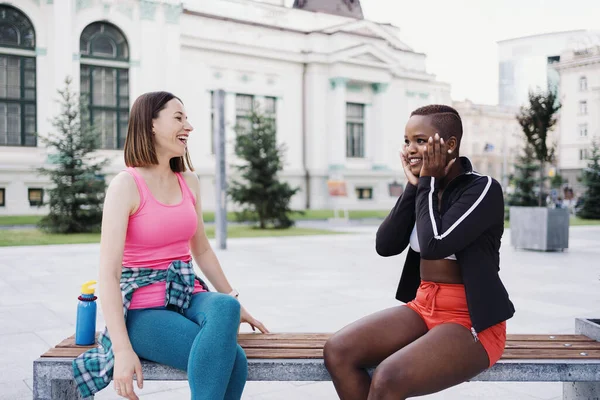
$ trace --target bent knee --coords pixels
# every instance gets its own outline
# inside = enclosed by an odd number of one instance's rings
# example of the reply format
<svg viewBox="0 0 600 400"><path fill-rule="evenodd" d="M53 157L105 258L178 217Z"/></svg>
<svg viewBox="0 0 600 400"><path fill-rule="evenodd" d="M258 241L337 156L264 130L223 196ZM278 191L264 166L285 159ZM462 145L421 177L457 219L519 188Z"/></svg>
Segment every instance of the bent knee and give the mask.
<svg viewBox="0 0 600 400"><path fill-rule="evenodd" d="M385 362L376 367L372 377L370 392L372 391L373 393L386 398L392 396L404 398L410 393L413 380L410 375L408 368L390 365L386 365Z"/></svg>
<svg viewBox="0 0 600 400"><path fill-rule="evenodd" d="M235 320L239 322L241 307L239 301L235 298L231 296L224 294L219 293L214 296L211 300L210 308L212 312L221 317L230 317Z"/></svg>
<svg viewBox="0 0 600 400"><path fill-rule="evenodd" d="M348 364L352 364L355 362L354 349L356 348L352 343L351 339L345 335L337 333L328 339L324 346L323 353L325 365L328 369L333 368L339 365Z"/></svg>

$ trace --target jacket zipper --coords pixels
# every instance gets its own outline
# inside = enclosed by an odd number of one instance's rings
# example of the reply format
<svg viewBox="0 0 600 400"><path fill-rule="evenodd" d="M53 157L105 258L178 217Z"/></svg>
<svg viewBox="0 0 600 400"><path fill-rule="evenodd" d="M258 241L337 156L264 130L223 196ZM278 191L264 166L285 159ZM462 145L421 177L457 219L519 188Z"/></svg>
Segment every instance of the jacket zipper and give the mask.
<svg viewBox="0 0 600 400"><path fill-rule="evenodd" d="M474 338L475 342L479 341L478 340L478 335L474 328L472 326L471 328L471 332Z"/></svg>

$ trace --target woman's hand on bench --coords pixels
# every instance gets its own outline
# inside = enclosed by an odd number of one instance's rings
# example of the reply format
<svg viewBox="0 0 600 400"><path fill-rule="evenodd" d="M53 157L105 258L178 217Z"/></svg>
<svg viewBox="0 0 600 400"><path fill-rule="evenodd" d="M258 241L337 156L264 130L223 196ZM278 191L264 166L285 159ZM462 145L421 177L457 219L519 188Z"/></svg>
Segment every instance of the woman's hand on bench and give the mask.
<svg viewBox="0 0 600 400"><path fill-rule="evenodd" d="M133 375L136 374L138 388L142 390L143 384L143 379L141 363L133 349L114 352L115 360L113 376L114 387L117 394L122 397L132 400L140 400L133 390Z"/></svg>
<svg viewBox="0 0 600 400"><path fill-rule="evenodd" d="M241 314L240 323L247 323L251 326L253 331L256 331L256 327L257 328L263 333L269 333L268 329L261 322L257 320L253 317L250 314L242 305L241 308Z"/></svg>

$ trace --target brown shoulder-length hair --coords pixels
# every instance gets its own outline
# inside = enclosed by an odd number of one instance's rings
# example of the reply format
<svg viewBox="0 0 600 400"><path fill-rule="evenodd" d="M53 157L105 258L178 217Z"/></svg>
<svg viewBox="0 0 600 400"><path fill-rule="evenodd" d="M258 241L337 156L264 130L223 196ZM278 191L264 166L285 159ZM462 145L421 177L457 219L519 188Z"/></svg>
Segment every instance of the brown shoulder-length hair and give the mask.
<svg viewBox="0 0 600 400"><path fill-rule="evenodd" d="M148 92L138 97L135 101L130 112L127 135L125 140L124 151L125 163L127 167L145 167L158 164L152 129L153 119L157 118L160 111L165 108L166 104L173 99L181 100L171 93L162 91L156 92ZM183 157L175 157L170 160L170 166L172 171L177 172L194 171L187 148Z"/></svg>

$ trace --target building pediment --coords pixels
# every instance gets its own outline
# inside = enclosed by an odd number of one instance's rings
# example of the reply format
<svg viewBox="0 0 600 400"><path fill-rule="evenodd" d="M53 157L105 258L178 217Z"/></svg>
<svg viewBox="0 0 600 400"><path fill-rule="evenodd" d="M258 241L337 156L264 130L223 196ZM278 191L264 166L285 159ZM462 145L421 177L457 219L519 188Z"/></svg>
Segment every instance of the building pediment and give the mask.
<svg viewBox="0 0 600 400"><path fill-rule="evenodd" d="M394 56L387 51L372 44L364 44L348 48L342 49L332 53L329 58L333 62L337 62L357 64L372 66L382 67L391 69L395 67L398 63Z"/></svg>
<svg viewBox="0 0 600 400"><path fill-rule="evenodd" d="M352 58L354 60L365 61L369 62L382 63L386 63L386 61L381 58L377 57L377 56L370 52L366 52L364 53L359 55Z"/></svg>
<svg viewBox="0 0 600 400"><path fill-rule="evenodd" d="M414 51L410 47L403 42L396 36L376 23L366 20L360 20L330 27L321 31L328 34L347 33L378 38L387 42L390 46L403 51Z"/></svg>

